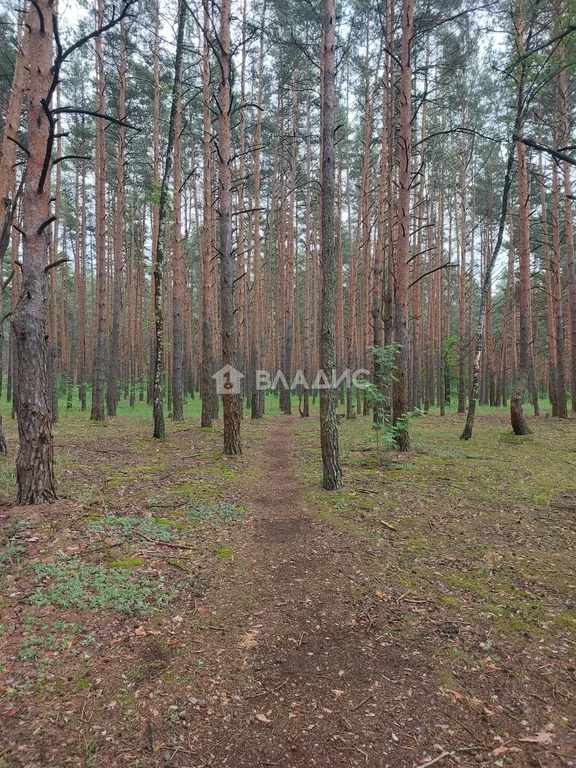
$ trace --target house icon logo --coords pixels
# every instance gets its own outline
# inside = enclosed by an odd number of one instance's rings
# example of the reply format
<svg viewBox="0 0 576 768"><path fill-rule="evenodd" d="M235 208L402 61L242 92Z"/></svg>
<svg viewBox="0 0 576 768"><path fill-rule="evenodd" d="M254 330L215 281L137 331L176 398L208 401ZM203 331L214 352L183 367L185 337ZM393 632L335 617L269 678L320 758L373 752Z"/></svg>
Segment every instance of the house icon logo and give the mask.
<svg viewBox="0 0 576 768"><path fill-rule="evenodd" d="M216 392L220 395L239 395L242 391L242 386L241 382L244 377L242 373L230 365L226 365L219 370L212 376L216 381Z"/></svg>

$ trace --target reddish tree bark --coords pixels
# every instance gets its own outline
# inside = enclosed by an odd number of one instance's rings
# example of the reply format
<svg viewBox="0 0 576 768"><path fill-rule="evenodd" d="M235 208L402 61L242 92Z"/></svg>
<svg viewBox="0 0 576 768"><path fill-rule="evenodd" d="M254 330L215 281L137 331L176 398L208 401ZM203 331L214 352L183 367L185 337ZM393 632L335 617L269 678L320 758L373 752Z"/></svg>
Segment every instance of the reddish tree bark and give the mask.
<svg viewBox="0 0 576 768"><path fill-rule="evenodd" d="M98 120L96 126L95 171L95 239L96 261L96 335L92 367L92 392L91 421L105 421L105 402L104 397L106 364L107 302L106 227L106 137L104 120ZM97 36L95 42L98 110L99 114L105 114L105 76L101 36ZM103 0L97 0L96 26L101 28L103 20Z"/></svg>
<svg viewBox="0 0 576 768"><path fill-rule="evenodd" d="M115 417L118 401L118 382L120 375L120 328L123 298L122 294L123 280L123 258L126 202L125 197L126 129L125 125L118 125L118 132L116 171L116 195L115 222L113 238L113 297L112 320L108 374L107 403L107 415ZM124 18L120 24L119 78L118 89L118 118L124 121L126 109L126 26Z"/></svg>
<svg viewBox="0 0 576 768"><path fill-rule="evenodd" d="M399 347L396 358L396 381L393 388L393 422L397 429L397 444L400 451L408 451L410 447L409 434L404 422L408 407L409 336L408 327L410 235L411 129L411 92L412 82L411 49L413 34L414 0L403 0L402 9L402 32L399 104L398 189L397 236L396 255L394 265L395 283L394 338Z"/></svg>
<svg viewBox="0 0 576 768"><path fill-rule="evenodd" d="M173 180L174 192L173 205L174 209L173 226L173 247L172 252L173 260L172 329L172 416L174 421L184 421L183 404L184 372L183 300L184 270L181 239L182 175L181 143L182 123L182 66L178 76L174 138L174 163Z"/></svg>
<svg viewBox="0 0 576 768"><path fill-rule="evenodd" d="M50 171L51 161L49 145L50 123L44 107L52 82L52 54L54 9L50 0L38 0L28 15L30 43L30 81L27 106L28 124L28 154L22 205L23 250L22 287L12 320L18 354L18 426L20 445L16 463L18 490L17 503L26 505L53 502L56 498L54 473L53 439L51 429L51 416L47 393L47 306L49 283L47 264L50 236L51 209L50 198Z"/></svg>
<svg viewBox="0 0 576 768"><path fill-rule="evenodd" d="M329 386L320 390L320 435L323 470L323 489L336 490L342 487L342 473L340 463L336 412L337 400L337 391L332 385L332 377L335 373L335 320L336 286L335 195L335 121L336 37L335 29L336 15L334 0L323 0L322 28L323 32L322 56L323 68L323 91L321 105L322 119L321 248L322 281L320 348L320 368L329 381Z"/></svg>
<svg viewBox="0 0 576 768"><path fill-rule="evenodd" d="M218 152L220 160L219 171L219 212L220 226L219 237L220 259L220 301L223 366L234 366L236 349L236 333L234 319L234 292L235 260L232 239L231 120L231 54L230 27L231 5L230 0L222 0L220 8L220 23L217 55L220 67L220 77L217 102L218 114ZM222 394L224 422L224 454L229 455L241 454L240 430L241 410L242 401L240 394Z"/></svg>

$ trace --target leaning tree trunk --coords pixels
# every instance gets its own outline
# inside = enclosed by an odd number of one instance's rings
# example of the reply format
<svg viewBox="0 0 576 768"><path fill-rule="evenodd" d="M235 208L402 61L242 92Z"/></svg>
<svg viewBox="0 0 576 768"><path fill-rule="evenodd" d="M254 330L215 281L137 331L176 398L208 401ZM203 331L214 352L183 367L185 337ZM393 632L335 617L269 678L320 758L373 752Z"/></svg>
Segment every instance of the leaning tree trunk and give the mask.
<svg viewBox="0 0 576 768"><path fill-rule="evenodd" d="M478 398L480 377L480 366L485 333L487 300L491 285L492 274L496 260L502 244L507 212L514 160L515 142L512 140L509 150L503 188L499 227L496 242L487 264L481 287L480 305L478 323L476 333L476 344L473 367L472 383L465 427L460 437L461 440L469 440L472 436L476 406Z"/></svg>
<svg viewBox="0 0 576 768"><path fill-rule="evenodd" d="M220 30L218 56L220 68L220 78L218 94L218 152L220 160L219 176L220 258L221 271L220 282L221 316L222 354L223 366L233 366L235 361L234 293L235 259L232 241L231 116L231 80L230 27L231 5L230 0L222 0L220 10ZM241 407L242 399L240 394L222 394L224 426L224 454L229 455L241 454L240 432Z"/></svg>
<svg viewBox="0 0 576 768"><path fill-rule="evenodd" d="M478 398L480 374L480 365L485 332L487 294L490 289L493 269L502 244L507 214L514 162L515 148L515 139L521 127L523 119L523 100L522 96L525 76L525 67L523 62L519 68L518 91L517 95L515 123L509 149L503 187L499 225L496 241L488 262L482 284L481 292L479 318L476 334L476 346L473 366L472 383L466 423L460 439L469 440L472 436L476 406ZM503 345L507 341L503 339Z"/></svg>
<svg viewBox="0 0 576 768"><path fill-rule="evenodd" d="M55 501L53 443L50 412L47 395L47 309L49 278L47 259L49 250L51 217L50 204L50 123L44 107L52 82L53 9L49 0L38 0L29 12L30 56L30 85L28 95L28 154L22 208L23 254L21 293L12 320L17 347L18 367L18 425L20 444L16 465L18 489L17 504L39 504Z"/></svg>
<svg viewBox="0 0 576 768"><path fill-rule="evenodd" d="M335 375L335 320L336 286L335 193L335 90L336 68L335 54L336 40L335 26L336 16L334 0L323 0L323 52L322 143L321 228L321 255L322 281L320 347L320 367L328 381L328 387L320 389L320 432L323 469L323 489L336 490L342 487L342 472L340 464L336 410L337 406L337 389L333 386Z"/></svg>

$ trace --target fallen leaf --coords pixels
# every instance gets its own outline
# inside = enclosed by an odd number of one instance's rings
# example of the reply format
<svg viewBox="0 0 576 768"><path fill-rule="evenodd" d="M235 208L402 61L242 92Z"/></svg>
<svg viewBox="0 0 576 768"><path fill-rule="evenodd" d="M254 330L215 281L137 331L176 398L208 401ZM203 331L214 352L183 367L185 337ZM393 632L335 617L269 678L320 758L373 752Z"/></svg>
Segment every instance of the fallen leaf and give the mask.
<svg viewBox="0 0 576 768"><path fill-rule="evenodd" d="M261 722L264 723L270 723L271 721L263 714L256 714L256 719Z"/></svg>
<svg viewBox="0 0 576 768"><path fill-rule="evenodd" d="M515 746L511 747L505 746L500 746L492 751L492 756L498 756L509 752L514 753L522 753L523 750Z"/></svg>
<svg viewBox="0 0 576 768"><path fill-rule="evenodd" d="M542 744L548 744L552 743L553 739L553 733L554 725L551 723L549 723L540 730L536 736L530 736L524 737L519 739L519 741L524 742Z"/></svg>
<svg viewBox="0 0 576 768"><path fill-rule="evenodd" d="M462 694L457 691L451 689L441 688L440 691L443 695L448 695L453 701L464 700L467 698Z"/></svg>
<svg viewBox="0 0 576 768"><path fill-rule="evenodd" d="M238 644L239 648L243 648L248 650L256 647L257 643L257 638L259 634L259 629L252 629L247 632L241 639Z"/></svg>

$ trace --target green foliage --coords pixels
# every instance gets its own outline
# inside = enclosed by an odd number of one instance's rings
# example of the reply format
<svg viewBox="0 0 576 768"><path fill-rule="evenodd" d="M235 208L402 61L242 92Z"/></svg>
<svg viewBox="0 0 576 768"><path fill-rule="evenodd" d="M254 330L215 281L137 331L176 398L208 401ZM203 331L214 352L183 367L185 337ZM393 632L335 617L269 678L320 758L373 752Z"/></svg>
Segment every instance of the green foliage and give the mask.
<svg viewBox="0 0 576 768"><path fill-rule="evenodd" d="M452 379L458 364L458 339L455 337L448 337L444 343L444 355L443 357L444 373L447 391L447 396L449 396L451 389Z"/></svg>
<svg viewBox="0 0 576 768"><path fill-rule="evenodd" d="M158 182L152 182L149 188L145 190L145 198L148 203L158 206L160 202L161 190L161 184Z"/></svg>
<svg viewBox="0 0 576 768"><path fill-rule="evenodd" d="M151 579L139 574L135 575L125 568L112 569L101 565L90 566L82 563L78 557L68 557L62 556L49 563L42 563L28 566L33 570L37 587L29 599L33 605L42 606L52 605L69 608L100 610L114 610L131 615L147 616L154 608L160 608L171 602L178 592L178 585L167 585L163 577Z"/></svg>
<svg viewBox="0 0 576 768"><path fill-rule="evenodd" d="M372 426L375 431L378 451L381 445L387 450L395 450L398 446L398 439L400 434L408 430L410 421L421 414L420 409L415 409L411 412L404 415L393 425L390 415L390 394L393 384L397 379L394 372L396 368L396 358L400 348L399 344L394 343L385 347L373 347L372 351L376 364L375 382L365 382L363 387L368 400L373 407L374 420Z"/></svg>

